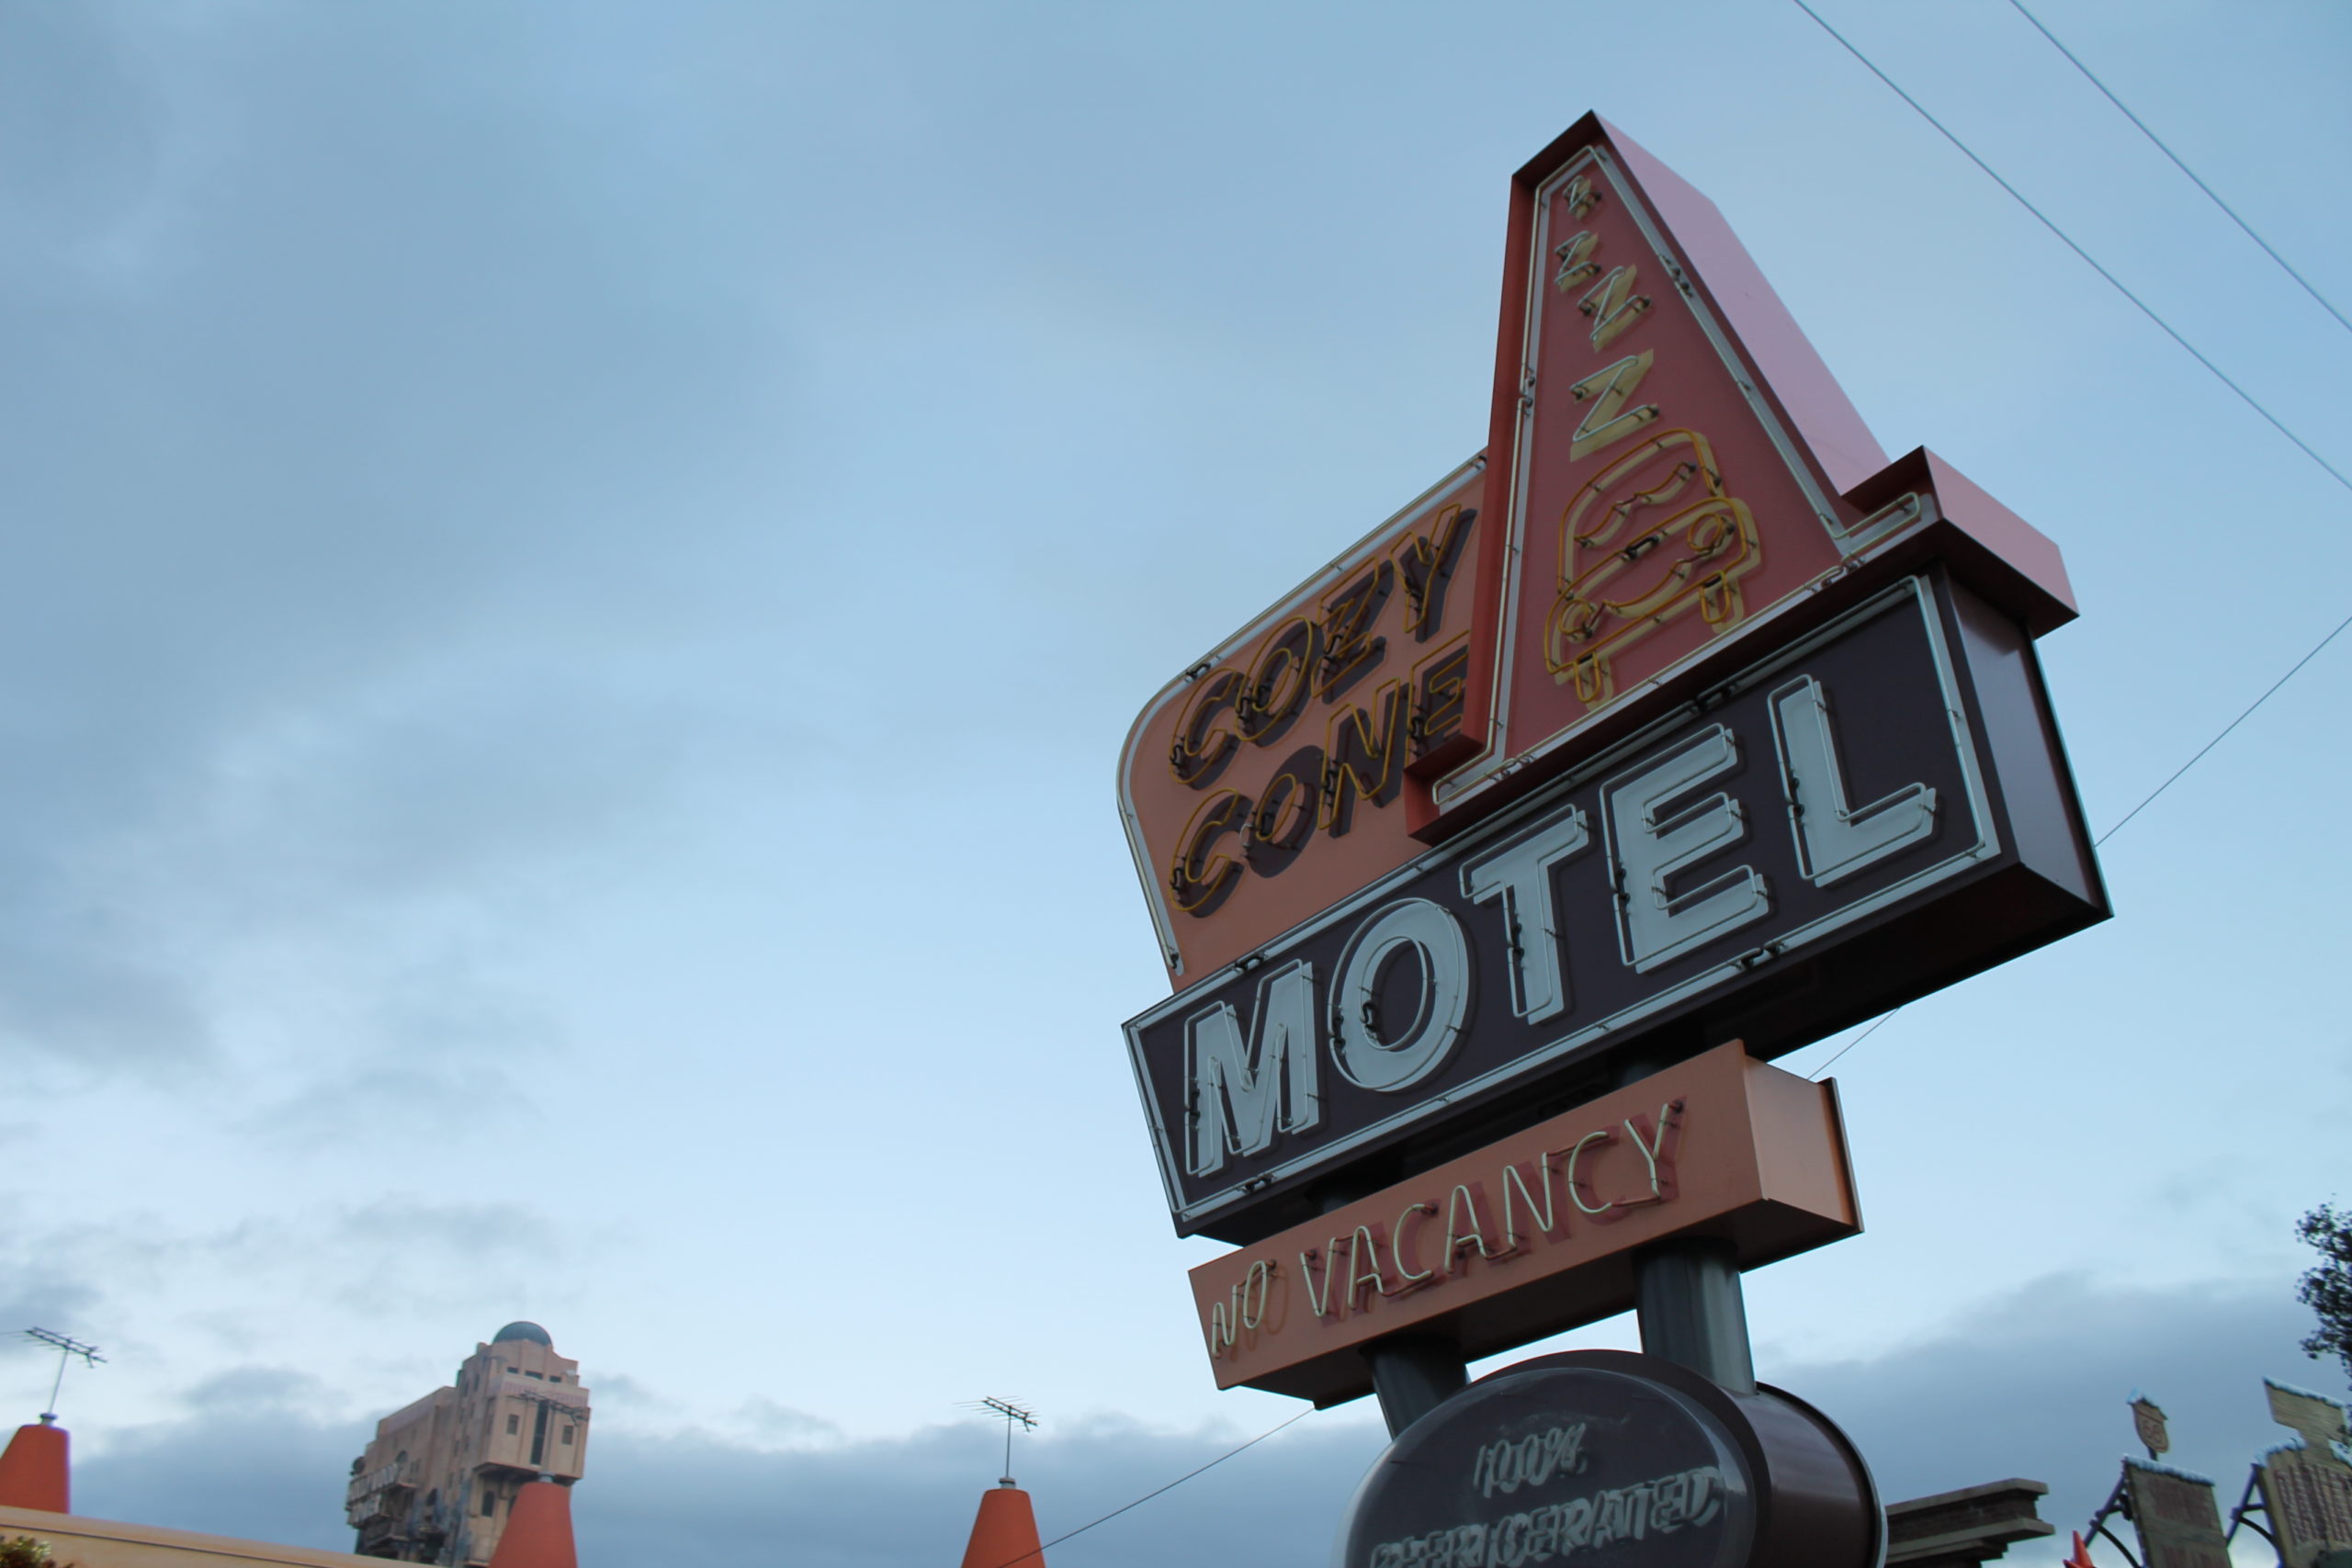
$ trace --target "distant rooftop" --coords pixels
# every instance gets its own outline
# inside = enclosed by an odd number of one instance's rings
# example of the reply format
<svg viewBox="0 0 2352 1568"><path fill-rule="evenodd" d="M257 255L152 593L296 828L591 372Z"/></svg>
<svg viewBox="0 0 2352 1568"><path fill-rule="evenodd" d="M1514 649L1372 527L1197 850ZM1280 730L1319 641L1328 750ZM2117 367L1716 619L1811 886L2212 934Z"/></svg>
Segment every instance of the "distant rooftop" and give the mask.
<svg viewBox="0 0 2352 1568"><path fill-rule="evenodd" d="M501 1328L493 1337L492 1343L501 1343L518 1340L533 1342L552 1348L552 1340L547 1330L534 1322L518 1320Z"/></svg>

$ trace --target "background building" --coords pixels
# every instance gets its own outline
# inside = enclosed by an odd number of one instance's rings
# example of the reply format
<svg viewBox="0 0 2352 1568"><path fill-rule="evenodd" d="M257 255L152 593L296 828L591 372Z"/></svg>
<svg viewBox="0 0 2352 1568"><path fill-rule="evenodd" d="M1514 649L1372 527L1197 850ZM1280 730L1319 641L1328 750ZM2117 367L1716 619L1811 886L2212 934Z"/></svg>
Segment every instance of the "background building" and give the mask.
<svg viewBox="0 0 2352 1568"><path fill-rule="evenodd" d="M547 1331L533 1322L510 1323L459 1366L456 1382L379 1420L375 1438L354 1465L347 1494L347 1517L358 1535L356 1551L365 1556L453 1566L489 1562L522 1489L541 1476L567 1487L582 1474L589 1414L588 1392L579 1384L577 1361L557 1355Z"/></svg>

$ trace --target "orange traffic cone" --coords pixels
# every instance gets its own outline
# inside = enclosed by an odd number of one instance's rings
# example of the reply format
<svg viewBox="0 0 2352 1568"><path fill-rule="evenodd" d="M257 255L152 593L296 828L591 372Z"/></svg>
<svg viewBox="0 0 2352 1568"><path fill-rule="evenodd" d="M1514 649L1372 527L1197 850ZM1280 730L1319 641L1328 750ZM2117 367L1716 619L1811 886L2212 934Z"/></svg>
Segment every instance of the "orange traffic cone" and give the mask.
<svg viewBox="0 0 2352 1568"><path fill-rule="evenodd" d="M39 1424L20 1427L0 1457L0 1506L62 1513L69 1513L69 1434L55 1423L54 1415L43 1414Z"/></svg>
<svg viewBox="0 0 2352 1568"><path fill-rule="evenodd" d="M569 1501L570 1488L544 1477L523 1486L514 1496L507 1522L490 1560L489 1568L578 1568Z"/></svg>
<svg viewBox="0 0 2352 1568"><path fill-rule="evenodd" d="M961 1568L1045 1568L1041 1546L1029 1494L1008 1482L983 1494Z"/></svg>
<svg viewBox="0 0 2352 1568"><path fill-rule="evenodd" d="M2071 1554L2064 1562L2062 1568L2097 1568L2087 1555L2086 1544L2079 1530L2073 1533L2073 1550Z"/></svg>

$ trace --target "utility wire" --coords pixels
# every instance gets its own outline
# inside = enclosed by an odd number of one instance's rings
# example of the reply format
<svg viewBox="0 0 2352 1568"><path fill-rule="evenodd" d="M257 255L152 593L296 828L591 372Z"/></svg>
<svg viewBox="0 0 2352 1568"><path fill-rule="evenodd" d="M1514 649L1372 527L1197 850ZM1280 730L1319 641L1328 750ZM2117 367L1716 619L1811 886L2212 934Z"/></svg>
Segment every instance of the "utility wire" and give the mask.
<svg viewBox="0 0 2352 1568"><path fill-rule="evenodd" d="M2352 615L2347 615L2242 711L2144 797L2092 840L2094 849L2104 845L2216 748L2347 629L2352 629ZM1903 1010L1901 1006L1881 1016L1808 1074L1808 1080L1816 1080L1832 1066Z"/></svg>
<svg viewBox="0 0 2352 1568"><path fill-rule="evenodd" d="M2060 39L2019 0L2009 2L2053 47L2189 179L2194 185L2338 323L2352 333L2352 323L2204 180Z"/></svg>
<svg viewBox="0 0 2352 1568"><path fill-rule="evenodd" d="M2183 336L1826 19L1804 0L1792 3L2137 309L2344 488L2352 491L2352 482ZM2094 848L2103 845L2207 756L2347 628L2352 628L2352 615L2335 626L2226 726L2121 818L2094 839ZM2325 309L2352 331L2343 316L2244 221L2022 5L2021 0L2009 2L2227 214ZM1871 1022L1807 1075L1814 1080L1900 1013L1899 1006Z"/></svg>
<svg viewBox="0 0 2352 1568"><path fill-rule="evenodd" d="M1153 1499L1274 1436L1314 1412L1314 1406L1309 1406L1274 1427L1178 1478L1125 1505L1044 1543L1035 1551L999 1564L996 1568L1010 1568L1041 1559L1043 1552Z"/></svg>
<svg viewBox="0 0 2352 1568"><path fill-rule="evenodd" d="M1793 4L2022 207L2170 338L2347 491L2352 491L2352 481L2190 342L1923 106L1809 5L1806 0L1792 0Z"/></svg>
<svg viewBox="0 0 2352 1568"><path fill-rule="evenodd" d="M2243 710L2143 798L2092 840L2094 849L2104 845L2201 761L2347 629L2352 629L2352 615L2347 615ZM1807 1079L1816 1081L1826 1069L1903 1010L1901 1006L1881 1016L1811 1072Z"/></svg>
<svg viewBox="0 0 2352 1568"><path fill-rule="evenodd" d="M2352 615L2340 622L2251 704L2129 812L2094 840L2094 847L2102 845L2169 788L2232 733L2348 627L2352 627Z"/></svg>
<svg viewBox="0 0 2352 1568"><path fill-rule="evenodd" d="M1867 1039L1903 1010L1903 1007L1899 1006L1880 1017L1807 1075L1808 1081L1816 1081L1839 1059Z"/></svg>

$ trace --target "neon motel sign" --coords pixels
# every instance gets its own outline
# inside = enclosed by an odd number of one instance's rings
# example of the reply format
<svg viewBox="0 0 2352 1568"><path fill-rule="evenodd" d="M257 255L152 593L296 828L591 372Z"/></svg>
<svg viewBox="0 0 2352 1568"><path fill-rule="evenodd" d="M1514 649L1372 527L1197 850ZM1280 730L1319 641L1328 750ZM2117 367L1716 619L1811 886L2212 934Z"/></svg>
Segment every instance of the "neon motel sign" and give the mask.
<svg viewBox="0 0 2352 1568"><path fill-rule="evenodd" d="M1177 1228L1247 1244L1604 1089L1625 1051L1670 1061L1735 1036L1765 1058L2105 918L2106 904L2031 645L2075 613L2054 546L1927 451L1888 460L1711 203L1602 120L1588 116L1515 176L1487 447L1165 686L1139 714L1121 758L1120 804L1174 993L1128 1023L1126 1036Z"/></svg>

